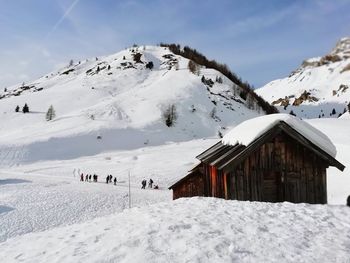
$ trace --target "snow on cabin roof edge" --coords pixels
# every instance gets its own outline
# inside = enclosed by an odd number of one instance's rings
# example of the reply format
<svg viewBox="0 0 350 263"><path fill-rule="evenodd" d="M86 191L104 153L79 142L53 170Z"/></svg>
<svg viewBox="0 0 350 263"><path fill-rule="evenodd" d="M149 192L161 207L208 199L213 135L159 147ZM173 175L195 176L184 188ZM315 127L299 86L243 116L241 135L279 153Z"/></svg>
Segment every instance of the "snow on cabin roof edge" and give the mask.
<svg viewBox="0 0 350 263"><path fill-rule="evenodd" d="M337 152L336 148L327 135L326 135L308 123L300 119L289 114L277 113L279 114L273 114L262 116L256 118L250 119L241 123L234 128L225 135L222 140L222 144L229 145L241 144L247 146L266 132L282 121L286 123L314 144L330 155L330 156L335 157Z"/></svg>

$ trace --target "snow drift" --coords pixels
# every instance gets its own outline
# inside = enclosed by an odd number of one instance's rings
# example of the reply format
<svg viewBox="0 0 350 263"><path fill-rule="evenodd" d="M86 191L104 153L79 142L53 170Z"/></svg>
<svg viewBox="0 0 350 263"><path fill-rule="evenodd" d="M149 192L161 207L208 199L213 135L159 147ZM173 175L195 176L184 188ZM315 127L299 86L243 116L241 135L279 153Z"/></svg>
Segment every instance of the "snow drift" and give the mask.
<svg viewBox="0 0 350 263"><path fill-rule="evenodd" d="M87 262L248 262L346 262L350 257L350 209L345 206L334 206L281 203L273 204L269 203L228 201L212 198L179 199L170 203L161 203L148 207L136 208L81 224L58 228L42 232L28 234L11 239L4 243L0 243L0 257L7 262L15 261L28 262L61 262L66 261Z"/></svg>

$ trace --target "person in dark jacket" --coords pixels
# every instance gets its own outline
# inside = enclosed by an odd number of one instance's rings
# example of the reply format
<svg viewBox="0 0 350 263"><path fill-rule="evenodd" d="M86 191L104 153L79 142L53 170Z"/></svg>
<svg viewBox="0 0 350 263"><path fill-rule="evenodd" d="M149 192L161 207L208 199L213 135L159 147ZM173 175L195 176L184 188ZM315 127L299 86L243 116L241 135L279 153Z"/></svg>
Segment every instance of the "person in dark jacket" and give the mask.
<svg viewBox="0 0 350 263"><path fill-rule="evenodd" d="M106 178L106 182L108 185L109 181L109 174Z"/></svg>
<svg viewBox="0 0 350 263"><path fill-rule="evenodd" d="M80 181L84 181L84 177L83 172L80 177Z"/></svg>
<svg viewBox="0 0 350 263"><path fill-rule="evenodd" d="M86 174L85 179L86 183L88 180L88 174Z"/></svg>
<svg viewBox="0 0 350 263"><path fill-rule="evenodd" d="M151 178L149 181L149 188L152 188L153 184L153 180Z"/></svg>
<svg viewBox="0 0 350 263"><path fill-rule="evenodd" d="M89 182L91 182L91 173L89 176Z"/></svg>
<svg viewBox="0 0 350 263"><path fill-rule="evenodd" d="M347 199L347 206L349 206L350 208L350 194Z"/></svg>
<svg viewBox="0 0 350 263"><path fill-rule="evenodd" d="M117 178L115 177L114 177L114 184L115 186L117 182Z"/></svg>
<svg viewBox="0 0 350 263"><path fill-rule="evenodd" d="M142 188L140 189L145 189L147 182L144 178L142 181Z"/></svg>

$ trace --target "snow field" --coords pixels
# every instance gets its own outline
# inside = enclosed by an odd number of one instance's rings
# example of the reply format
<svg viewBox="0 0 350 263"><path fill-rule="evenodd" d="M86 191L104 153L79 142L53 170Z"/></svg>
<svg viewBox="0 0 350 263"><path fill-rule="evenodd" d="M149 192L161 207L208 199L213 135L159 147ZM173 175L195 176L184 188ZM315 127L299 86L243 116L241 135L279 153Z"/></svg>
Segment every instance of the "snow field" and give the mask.
<svg viewBox="0 0 350 263"><path fill-rule="evenodd" d="M350 255L350 208L343 206L333 206L281 203L274 204L268 203L228 201L212 198L191 198L155 204L147 207L135 208L87 222L17 237L0 244L0 257L8 262L65 262L69 261L80 262L348 262Z"/></svg>
<svg viewBox="0 0 350 263"><path fill-rule="evenodd" d="M110 152L91 157L87 157L66 161L48 161L0 170L0 243L11 237L31 232L43 231L57 226L83 222L98 217L123 211L128 205L128 174L130 170L131 192L131 206L144 206L162 201L172 200L172 192L166 188L177 178L182 177L195 163L194 156L217 141L218 140L200 140L183 143L174 143L167 145L155 147L149 147L131 151ZM83 173L98 174L99 183L79 182L78 170ZM144 178L148 181L151 177L160 190L141 190L141 182ZM105 179L108 174L116 176L118 181L117 186L105 183Z"/></svg>

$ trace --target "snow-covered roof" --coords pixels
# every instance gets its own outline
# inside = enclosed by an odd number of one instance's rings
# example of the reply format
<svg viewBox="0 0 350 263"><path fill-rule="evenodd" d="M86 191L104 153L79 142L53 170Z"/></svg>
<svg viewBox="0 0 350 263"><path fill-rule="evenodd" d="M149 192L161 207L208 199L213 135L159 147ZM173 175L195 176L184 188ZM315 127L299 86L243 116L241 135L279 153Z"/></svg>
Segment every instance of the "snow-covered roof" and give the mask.
<svg viewBox="0 0 350 263"><path fill-rule="evenodd" d="M241 144L247 146L259 137L272 128L280 122L284 122L290 126L314 144L333 157L337 156L336 155L336 148L329 138L323 133L309 124L302 120L289 114L273 114L250 119L241 123L225 135L222 140L222 143L226 145L232 145Z"/></svg>

